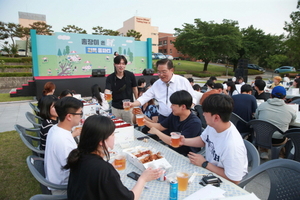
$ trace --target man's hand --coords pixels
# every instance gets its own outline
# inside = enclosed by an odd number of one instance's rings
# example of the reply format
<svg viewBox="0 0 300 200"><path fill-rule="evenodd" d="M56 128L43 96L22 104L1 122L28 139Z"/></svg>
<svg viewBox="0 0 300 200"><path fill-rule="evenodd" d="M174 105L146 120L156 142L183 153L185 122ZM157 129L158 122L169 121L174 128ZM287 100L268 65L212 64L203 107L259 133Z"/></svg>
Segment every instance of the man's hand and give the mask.
<svg viewBox="0 0 300 200"><path fill-rule="evenodd" d="M153 134L158 135L160 131L154 127L153 127L147 132Z"/></svg>
<svg viewBox="0 0 300 200"><path fill-rule="evenodd" d="M203 163L203 162L207 161L206 160L202 155L191 152L189 152L188 156L190 160L191 163L193 164L201 167Z"/></svg>

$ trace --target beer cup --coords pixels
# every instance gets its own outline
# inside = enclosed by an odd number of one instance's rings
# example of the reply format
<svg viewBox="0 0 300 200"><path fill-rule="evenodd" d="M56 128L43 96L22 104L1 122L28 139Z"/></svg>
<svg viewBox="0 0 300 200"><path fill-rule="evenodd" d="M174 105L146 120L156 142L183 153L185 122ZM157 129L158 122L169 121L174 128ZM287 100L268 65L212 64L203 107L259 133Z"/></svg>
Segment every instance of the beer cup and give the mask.
<svg viewBox="0 0 300 200"><path fill-rule="evenodd" d="M114 161L114 165L117 170L124 170L126 167L126 156L123 154L119 154L117 155L116 156Z"/></svg>
<svg viewBox="0 0 300 200"><path fill-rule="evenodd" d="M124 111L129 111L130 109L130 99L124 99L123 101L122 99Z"/></svg>
<svg viewBox="0 0 300 200"><path fill-rule="evenodd" d="M181 133L179 132L171 132L171 146L175 147L179 147L180 145L180 139Z"/></svg>
<svg viewBox="0 0 300 200"><path fill-rule="evenodd" d="M144 126L145 125L144 120L144 114L137 114L136 117L136 121L138 126Z"/></svg>
<svg viewBox="0 0 300 200"><path fill-rule="evenodd" d="M177 173L178 189L180 191L186 191L188 186L189 174L185 172L179 172Z"/></svg>
<svg viewBox="0 0 300 200"><path fill-rule="evenodd" d="M108 102L112 101L112 92L108 90L106 90L105 93L105 100Z"/></svg>
<svg viewBox="0 0 300 200"><path fill-rule="evenodd" d="M136 106L133 108L133 112L135 115L141 112L141 108L137 106Z"/></svg>

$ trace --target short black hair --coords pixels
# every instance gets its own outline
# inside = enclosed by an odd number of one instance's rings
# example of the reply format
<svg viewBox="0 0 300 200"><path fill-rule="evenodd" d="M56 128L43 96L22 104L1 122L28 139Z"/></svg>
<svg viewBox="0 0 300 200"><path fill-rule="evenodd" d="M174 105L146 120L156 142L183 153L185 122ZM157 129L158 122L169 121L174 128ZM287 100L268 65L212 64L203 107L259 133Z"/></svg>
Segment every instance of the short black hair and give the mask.
<svg viewBox="0 0 300 200"><path fill-rule="evenodd" d="M119 55L115 57L114 60L114 64L120 64L121 60L124 60L125 65L127 65L127 60L125 56L123 55Z"/></svg>
<svg viewBox="0 0 300 200"><path fill-rule="evenodd" d="M138 81L138 86L140 86L144 83L146 82L145 78L139 78Z"/></svg>
<svg viewBox="0 0 300 200"><path fill-rule="evenodd" d="M224 89L223 84L219 83L215 83L214 85L214 89L222 89L223 90Z"/></svg>
<svg viewBox="0 0 300 200"><path fill-rule="evenodd" d="M216 84L212 81L214 80L209 80L211 79L207 80L206 85L212 88L214 88L214 84Z"/></svg>
<svg viewBox="0 0 300 200"><path fill-rule="evenodd" d="M251 85L247 84L243 84L245 85L242 85L241 89L241 93L246 92L247 92L247 93L251 91L252 93L252 89Z"/></svg>
<svg viewBox="0 0 300 200"><path fill-rule="evenodd" d="M44 120L49 119L51 119L52 115L51 117L50 110L53 103L54 105L57 100L58 102L58 98L56 96L52 95L48 95L43 98L42 98L40 106L40 114L39 112L40 117L44 119Z"/></svg>
<svg viewBox="0 0 300 200"><path fill-rule="evenodd" d="M67 90L62 91L59 97L60 98L62 98L70 94L72 95L70 96L73 96L73 92L71 90L67 89Z"/></svg>
<svg viewBox="0 0 300 200"><path fill-rule="evenodd" d="M187 78L190 83L195 81L194 80L193 78Z"/></svg>
<svg viewBox="0 0 300 200"><path fill-rule="evenodd" d="M264 89L266 85L265 81L262 80L262 79L259 79L255 80L254 84L260 91L264 90Z"/></svg>
<svg viewBox="0 0 300 200"><path fill-rule="evenodd" d="M201 88L198 84L194 84L196 85L193 85L193 89L197 91L201 90Z"/></svg>
<svg viewBox="0 0 300 200"><path fill-rule="evenodd" d="M151 78L150 81L150 85L153 85L155 81L159 80L157 79L159 78Z"/></svg>
<svg viewBox="0 0 300 200"><path fill-rule="evenodd" d="M208 79L214 81L218 79L214 76L212 76Z"/></svg>
<svg viewBox="0 0 300 200"><path fill-rule="evenodd" d="M156 63L156 67L160 66L158 65L163 65L167 64L167 68L170 69L174 68L174 66L172 60L166 59L160 59L162 60L158 60Z"/></svg>
<svg viewBox="0 0 300 200"><path fill-rule="evenodd" d="M170 102L173 104L180 105L178 106L185 105L187 109L190 109L192 104L193 99L190 93L185 90L179 90L181 91L177 91L173 93L170 97Z"/></svg>
<svg viewBox="0 0 300 200"><path fill-rule="evenodd" d="M205 99L202 104L203 112L207 112L212 114L210 115L218 114L220 117L223 122L229 122L231 114L233 110L233 100L229 95L221 94L212 94L205 98Z"/></svg>
<svg viewBox="0 0 300 200"><path fill-rule="evenodd" d="M83 103L79 100L73 97L68 96L58 100L55 104L55 108L58 115L59 120L62 122L64 121L67 114L71 113L75 113L78 109L83 107Z"/></svg>

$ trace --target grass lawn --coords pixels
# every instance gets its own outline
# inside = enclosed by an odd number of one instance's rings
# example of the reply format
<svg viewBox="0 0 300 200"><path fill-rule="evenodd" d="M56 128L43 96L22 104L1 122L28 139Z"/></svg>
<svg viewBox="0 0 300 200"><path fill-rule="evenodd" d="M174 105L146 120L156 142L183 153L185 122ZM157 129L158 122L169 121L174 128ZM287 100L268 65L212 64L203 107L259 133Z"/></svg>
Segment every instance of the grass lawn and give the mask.
<svg viewBox="0 0 300 200"><path fill-rule="evenodd" d="M29 100L33 100L33 96L19 97L10 97L10 94L8 93L0 93L0 102L5 102L14 101Z"/></svg>
<svg viewBox="0 0 300 200"><path fill-rule="evenodd" d="M9 131L0 133L0 170L0 200L13 200L28 199L32 196L36 194L41 194L39 183L35 179L32 175L27 167L26 160L27 156L32 155L32 153L23 143L19 135L16 131Z"/></svg>

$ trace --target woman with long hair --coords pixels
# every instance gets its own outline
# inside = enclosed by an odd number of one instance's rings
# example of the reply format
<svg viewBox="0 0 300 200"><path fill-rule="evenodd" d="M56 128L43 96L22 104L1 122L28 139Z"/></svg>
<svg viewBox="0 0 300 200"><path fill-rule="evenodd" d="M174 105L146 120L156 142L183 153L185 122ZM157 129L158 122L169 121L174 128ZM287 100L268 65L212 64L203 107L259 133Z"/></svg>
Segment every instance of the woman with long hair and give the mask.
<svg viewBox="0 0 300 200"><path fill-rule="evenodd" d="M112 120L106 117L98 115L93 115L86 120L83 126L79 143L78 148L71 151L67 159L67 163L64 169L70 169L67 195L70 200L74 199L78 200L85 199L98 199L113 200L117 199L128 200L139 199L146 182L157 179L162 174L161 170L148 168L141 175L136 184L130 192L121 182L119 174L113 166L113 165L108 162L110 158L109 153L109 149L114 149L115 134L114 136L115 126Z"/></svg>
<svg viewBox="0 0 300 200"><path fill-rule="evenodd" d="M101 91L100 85L96 84L92 86L91 89L93 101L95 103L99 103L99 104L103 110L109 110L109 105L107 101L105 99L104 95Z"/></svg>
<svg viewBox="0 0 300 200"><path fill-rule="evenodd" d="M235 83L232 81L228 81L227 84L227 91L228 93L227 94L231 96L238 94L239 94L239 93L236 88Z"/></svg>
<svg viewBox="0 0 300 200"><path fill-rule="evenodd" d="M49 95L53 95L55 91L56 87L56 85L52 82L46 82L43 89L42 96L39 100L38 103L37 107L40 109L41 109L41 105L40 105L43 100L43 98Z"/></svg>
<svg viewBox="0 0 300 200"><path fill-rule="evenodd" d="M74 94L71 90L67 89L63 91L62 91L59 96L58 98L60 99L67 96L73 96L73 94Z"/></svg>
<svg viewBox="0 0 300 200"><path fill-rule="evenodd" d="M58 116L55 109L54 105L55 103L58 99L56 96L52 95L49 95L44 97L42 102L41 103L40 116L43 120L42 121L42 125L40 128L40 135L41 139L40 148L41 150L45 150L46 144L46 140L48 132L52 126L58 123Z"/></svg>

